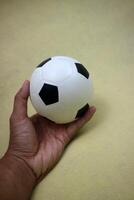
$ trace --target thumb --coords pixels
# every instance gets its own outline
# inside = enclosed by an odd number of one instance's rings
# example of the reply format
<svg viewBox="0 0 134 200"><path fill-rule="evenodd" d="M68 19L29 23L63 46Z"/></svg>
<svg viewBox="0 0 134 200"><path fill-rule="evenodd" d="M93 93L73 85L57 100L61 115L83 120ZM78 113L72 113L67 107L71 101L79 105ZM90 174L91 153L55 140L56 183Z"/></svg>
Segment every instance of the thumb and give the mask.
<svg viewBox="0 0 134 200"><path fill-rule="evenodd" d="M11 117L12 115L13 119L17 120L17 121L25 119L27 116L27 104L28 98L30 94L30 88L29 90L30 83L27 79L23 84L22 86L15 96L14 101L13 111Z"/></svg>

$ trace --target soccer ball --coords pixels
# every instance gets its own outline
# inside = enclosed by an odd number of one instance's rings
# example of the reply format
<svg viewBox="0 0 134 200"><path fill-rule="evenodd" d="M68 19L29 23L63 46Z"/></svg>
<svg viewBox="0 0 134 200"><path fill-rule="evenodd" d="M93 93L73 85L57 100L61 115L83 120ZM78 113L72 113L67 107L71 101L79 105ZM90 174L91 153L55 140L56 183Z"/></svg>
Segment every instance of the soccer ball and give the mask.
<svg viewBox="0 0 134 200"><path fill-rule="evenodd" d="M85 67L78 61L72 58L63 56L56 56L47 59L40 63L34 71L31 78L30 85L30 93L31 101L36 111L41 115L47 118L56 123L67 123L73 121L78 118L82 116L88 109L91 103L93 89L92 85L91 76Z"/></svg>

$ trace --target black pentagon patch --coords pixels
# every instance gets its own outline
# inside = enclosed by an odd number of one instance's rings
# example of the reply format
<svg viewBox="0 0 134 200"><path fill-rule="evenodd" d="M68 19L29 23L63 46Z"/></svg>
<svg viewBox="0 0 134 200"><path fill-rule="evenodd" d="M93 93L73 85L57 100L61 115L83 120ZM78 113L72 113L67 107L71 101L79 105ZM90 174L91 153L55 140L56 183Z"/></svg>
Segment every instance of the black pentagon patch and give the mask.
<svg viewBox="0 0 134 200"><path fill-rule="evenodd" d="M57 86L45 83L44 84L39 93L39 95L43 102L47 105L53 104L57 102L58 102L59 98L58 92L58 88Z"/></svg>
<svg viewBox="0 0 134 200"><path fill-rule="evenodd" d="M40 63L36 68L37 68L41 67L49 61L52 59L50 58L49 58L45 60Z"/></svg>
<svg viewBox="0 0 134 200"><path fill-rule="evenodd" d="M79 118L83 116L87 111L89 108L89 104L85 104L87 105L83 106L80 110L79 109L75 118Z"/></svg>
<svg viewBox="0 0 134 200"><path fill-rule="evenodd" d="M81 64L79 63L75 63L76 67L78 72L88 79L89 77L89 73L85 67Z"/></svg>

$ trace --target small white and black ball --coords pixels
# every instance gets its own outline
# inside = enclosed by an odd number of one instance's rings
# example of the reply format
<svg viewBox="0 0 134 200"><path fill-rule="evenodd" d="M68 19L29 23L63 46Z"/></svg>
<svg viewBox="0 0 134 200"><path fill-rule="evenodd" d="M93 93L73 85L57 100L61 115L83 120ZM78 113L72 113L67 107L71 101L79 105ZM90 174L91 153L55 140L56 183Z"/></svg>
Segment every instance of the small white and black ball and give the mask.
<svg viewBox="0 0 134 200"><path fill-rule="evenodd" d="M47 59L40 63L34 71L31 78L30 85L30 93L31 101L36 111L41 115L57 123L67 123L73 121L78 118L82 116L88 109L91 103L93 91L91 76L85 67L78 61L72 58L63 56L56 56Z"/></svg>

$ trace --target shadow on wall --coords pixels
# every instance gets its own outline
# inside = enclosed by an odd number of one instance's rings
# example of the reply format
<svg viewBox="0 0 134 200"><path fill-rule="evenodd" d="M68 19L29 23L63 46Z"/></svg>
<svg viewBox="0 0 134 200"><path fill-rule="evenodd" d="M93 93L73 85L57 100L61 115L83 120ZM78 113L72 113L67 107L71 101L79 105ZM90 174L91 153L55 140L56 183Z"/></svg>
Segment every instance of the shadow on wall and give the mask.
<svg viewBox="0 0 134 200"><path fill-rule="evenodd" d="M77 135L75 139L76 139L82 135L85 134L89 134L89 131L91 134L92 129L96 128L94 127L99 127L100 125L104 123L108 115L109 109L108 102L104 102L106 101L102 98L96 96L95 100L94 98L93 104L96 108L96 112L95 114L89 123L86 124L88 125L86 125L81 129L80 130Z"/></svg>

